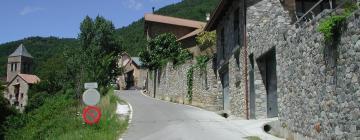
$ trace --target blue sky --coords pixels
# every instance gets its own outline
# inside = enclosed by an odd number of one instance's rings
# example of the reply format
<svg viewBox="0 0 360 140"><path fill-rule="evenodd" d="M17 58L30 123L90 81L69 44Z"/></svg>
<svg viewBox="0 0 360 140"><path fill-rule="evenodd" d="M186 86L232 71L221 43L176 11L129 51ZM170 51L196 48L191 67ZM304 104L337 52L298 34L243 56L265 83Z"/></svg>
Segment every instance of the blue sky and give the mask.
<svg viewBox="0 0 360 140"><path fill-rule="evenodd" d="M0 0L0 43L18 40L26 37L35 36L53 36L71 38L77 37L80 23L86 15L93 17L99 15L103 16L107 19L112 21L116 28L122 27L128 25L142 17L143 17L144 13L148 13L152 11L152 6L158 8L181 1L182 0Z"/></svg>

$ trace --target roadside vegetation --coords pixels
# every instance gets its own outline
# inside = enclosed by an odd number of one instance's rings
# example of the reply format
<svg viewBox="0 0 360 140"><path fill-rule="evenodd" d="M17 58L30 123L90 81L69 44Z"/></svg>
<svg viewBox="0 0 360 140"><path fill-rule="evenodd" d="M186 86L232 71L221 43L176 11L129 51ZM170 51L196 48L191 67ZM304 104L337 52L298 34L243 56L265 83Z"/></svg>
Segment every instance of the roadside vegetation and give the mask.
<svg viewBox="0 0 360 140"><path fill-rule="evenodd" d="M41 67L34 72L43 80L38 84L32 86L29 92L29 104L26 108L24 113L10 112L4 121L1 125L3 135L0 139L15 140L23 139L28 140L57 139L63 140L100 139L117 139L120 135L127 127L127 120L120 120L115 113L117 99L114 95L113 91L110 85L120 70L116 67L117 57L121 52L120 44L116 39L114 34L115 29L112 23L102 17L98 16L94 20L87 16L82 23L80 28L81 32L78 38L80 46L74 47L64 48L47 59L38 63L37 67ZM85 125L81 115L84 106L81 101L81 96L84 91L83 84L86 82L98 82L100 91L102 95L102 100L98 105L102 111L102 118L98 124L91 126ZM12 107L6 107L7 110L11 111Z"/></svg>

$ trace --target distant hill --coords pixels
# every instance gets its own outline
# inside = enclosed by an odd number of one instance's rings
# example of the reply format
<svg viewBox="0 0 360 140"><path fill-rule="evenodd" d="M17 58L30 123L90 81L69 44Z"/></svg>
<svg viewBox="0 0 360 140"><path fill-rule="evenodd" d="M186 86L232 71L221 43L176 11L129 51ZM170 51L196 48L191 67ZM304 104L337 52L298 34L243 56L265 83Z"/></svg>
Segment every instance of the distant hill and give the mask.
<svg viewBox="0 0 360 140"><path fill-rule="evenodd" d="M6 75L6 70L7 58L21 43L25 45L26 48L31 54L34 58L35 68L39 68L35 66L44 61L54 55L58 53L63 52L64 49L68 47L75 47L79 45L78 41L75 39L67 38L45 37L30 37L21 40L10 42L3 44L0 45L0 78L4 78Z"/></svg>
<svg viewBox="0 0 360 140"><path fill-rule="evenodd" d="M6 76L6 69L7 57L22 43L26 46L27 50L34 56L36 66L40 62L44 61L57 53L61 53L64 48L71 47L75 47L79 45L78 40L69 38L43 37L30 37L21 40L10 42L4 44L0 44L0 80ZM166 6L155 11L155 14L158 14L183 18L202 21L205 21L206 17L206 13L211 13L218 4L219 0L184 0L178 3ZM146 47L146 37L144 34L144 18L134 22L128 26L123 28L117 29L117 35L122 41L122 46L129 54L133 56L137 56L140 51Z"/></svg>
<svg viewBox="0 0 360 140"><path fill-rule="evenodd" d="M220 0L184 0L178 3L166 6L156 11L155 14L159 14L164 15L176 17L189 19L202 21L206 21L206 13L211 13L215 8ZM140 51L145 48L146 44L146 37L144 31L144 18L134 22L128 26L118 29L117 34L121 39L123 47L129 54L133 56L137 56Z"/></svg>

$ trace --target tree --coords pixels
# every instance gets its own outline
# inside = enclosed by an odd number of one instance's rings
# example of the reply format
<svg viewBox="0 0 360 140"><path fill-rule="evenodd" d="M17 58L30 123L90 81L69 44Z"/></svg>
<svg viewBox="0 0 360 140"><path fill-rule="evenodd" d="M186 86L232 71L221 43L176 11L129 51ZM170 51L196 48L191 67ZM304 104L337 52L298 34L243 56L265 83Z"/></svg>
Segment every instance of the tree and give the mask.
<svg viewBox="0 0 360 140"><path fill-rule="evenodd" d="M216 51L216 33L215 31L209 32L203 31L205 32L201 32L196 38L197 45L198 45L201 50L201 51L203 54L204 55L212 56Z"/></svg>
<svg viewBox="0 0 360 140"><path fill-rule="evenodd" d="M148 42L148 49L143 51L139 54L141 61L143 61L145 66L146 67L152 70L154 70L163 67L167 62L171 61L175 64L180 64L184 62L188 59L191 58L191 54L186 50L182 49L182 45L178 42L177 43L175 35L170 33L166 33L164 34L158 35L158 36Z"/></svg>
<svg viewBox="0 0 360 140"><path fill-rule="evenodd" d="M78 88L80 86L85 82L96 81L102 86L106 86L118 75L117 62L118 54L120 54L122 50L120 46L120 42L116 39L115 32L115 28L111 21L109 21L102 17L98 15L94 20L87 16L83 21L80 28L81 32L78 37L81 43L82 48L78 50L77 54L72 54L73 60L76 62L68 63L75 67L73 70L74 73L79 73L75 82Z"/></svg>
<svg viewBox="0 0 360 140"><path fill-rule="evenodd" d="M5 122L7 117L11 115L16 114L16 113L15 109L11 108L10 105L10 104L7 99L4 98L3 93L5 89L6 88L2 85L4 84L0 82L0 113L1 111L0 115L0 139L3 139L4 135L4 129L1 125L2 125L4 121Z"/></svg>

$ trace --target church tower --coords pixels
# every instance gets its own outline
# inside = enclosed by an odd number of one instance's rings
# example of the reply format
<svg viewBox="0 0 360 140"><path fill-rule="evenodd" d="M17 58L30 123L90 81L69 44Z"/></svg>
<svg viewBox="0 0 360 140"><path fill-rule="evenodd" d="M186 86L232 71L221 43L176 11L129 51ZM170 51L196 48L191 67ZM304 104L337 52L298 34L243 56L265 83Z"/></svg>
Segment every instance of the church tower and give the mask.
<svg viewBox="0 0 360 140"><path fill-rule="evenodd" d="M32 55L28 52L23 44L22 44L8 57L7 72L7 82L9 82L18 74L30 74L32 73L33 59Z"/></svg>

